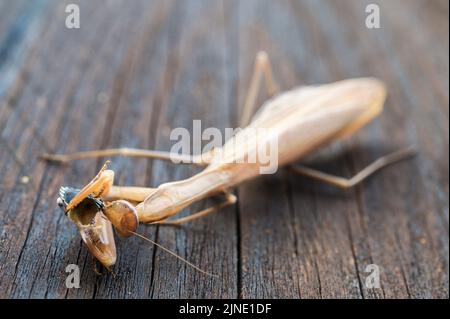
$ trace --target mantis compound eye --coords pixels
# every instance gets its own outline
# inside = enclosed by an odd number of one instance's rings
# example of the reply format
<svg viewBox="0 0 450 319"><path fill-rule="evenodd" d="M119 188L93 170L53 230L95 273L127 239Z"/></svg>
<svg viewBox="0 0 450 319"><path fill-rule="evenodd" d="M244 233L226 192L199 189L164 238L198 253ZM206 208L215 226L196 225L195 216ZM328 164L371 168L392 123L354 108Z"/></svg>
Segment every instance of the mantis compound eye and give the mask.
<svg viewBox="0 0 450 319"><path fill-rule="evenodd" d="M103 212L105 215L114 226L117 232L120 236L125 238L131 236L136 230L138 226L139 222L138 215L136 210L134 206L128 202L124 200L116 200L103 208Z"/></svg>
<svg viewBox="0 0 450 319"><path fill-rule="evenodd" d="M62 199L58 197L57 200L57 205L62 209L64 209L64 205L65 206L63 201Z"/></svg>

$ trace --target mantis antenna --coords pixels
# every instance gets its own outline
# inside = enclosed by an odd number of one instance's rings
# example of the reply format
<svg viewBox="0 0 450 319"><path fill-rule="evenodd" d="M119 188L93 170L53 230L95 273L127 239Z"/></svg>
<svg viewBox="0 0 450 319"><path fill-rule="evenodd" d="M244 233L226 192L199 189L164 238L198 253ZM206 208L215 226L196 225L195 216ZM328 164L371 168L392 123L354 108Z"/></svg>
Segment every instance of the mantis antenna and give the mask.
<svg viewBox="0 0 450 319"><path fill-rule="evenodd" d="M180 260L182 261L191 267L204 274L213 277L218 277L218 275L212 274L204 270L203 270L197 266L183 258L170 250L159 244L140 234L133 231L128 231L131 233L146 241L147 241L156 246Z"/></svg>

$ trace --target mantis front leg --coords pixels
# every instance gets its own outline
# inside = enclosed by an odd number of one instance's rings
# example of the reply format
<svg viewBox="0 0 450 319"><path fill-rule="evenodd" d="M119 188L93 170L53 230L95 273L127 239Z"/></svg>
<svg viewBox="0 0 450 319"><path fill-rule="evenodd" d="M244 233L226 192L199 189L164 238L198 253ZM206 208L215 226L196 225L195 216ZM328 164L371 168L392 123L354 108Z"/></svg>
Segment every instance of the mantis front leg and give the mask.
<svg viewBox="0 0 450 319"><path fill-rule="evenodd" d="M137 211L133 205L126 200L121 199L106 203L101 202L101 210L106 217L113 225L121 237L129 237L137 228L139 223ZM107 161L100 170L98 174L84 187L75 195L65 207L65 211L68 212L76 207L87 197L90 196L93 198L104 199L111 190L114 190L113 182L114 178L114 172L107 169L108 161ZM128 192L131 198L137 197L136 191ZM141 194L144 190L140 190Z"/></svg>

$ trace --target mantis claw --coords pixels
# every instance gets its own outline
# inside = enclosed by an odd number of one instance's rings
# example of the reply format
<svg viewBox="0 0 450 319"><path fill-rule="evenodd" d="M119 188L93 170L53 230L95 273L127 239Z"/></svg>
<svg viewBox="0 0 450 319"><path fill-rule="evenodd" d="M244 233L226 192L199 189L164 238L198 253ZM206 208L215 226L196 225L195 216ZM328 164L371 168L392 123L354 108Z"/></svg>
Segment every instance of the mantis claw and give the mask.
<svg viewBox="0 0 450 319"><path fill-rule="evenodd" d="M73 197L65 208L66 212L74 208L87 197L91 196L95 198L100 197L104 194L108 192L111 187L113 183L114 177L114 173L112 170L108 170L107 167L110 164L107 160L99 172L86 186L81 189L77 195Z"/></svg>

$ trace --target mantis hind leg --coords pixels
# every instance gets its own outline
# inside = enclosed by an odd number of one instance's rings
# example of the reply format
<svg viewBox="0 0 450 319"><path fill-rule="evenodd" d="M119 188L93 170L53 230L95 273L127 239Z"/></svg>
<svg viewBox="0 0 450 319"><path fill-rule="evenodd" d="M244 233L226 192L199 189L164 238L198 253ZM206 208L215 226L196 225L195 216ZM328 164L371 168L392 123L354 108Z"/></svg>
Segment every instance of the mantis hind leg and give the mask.
<svg viewBox="0 0 450 319"><path fill-rule="evenodd" d="M255 107L256 103L256 99L258 95L261 84L261 79L264 77L266 84L266 88L270 96L272 96L278 93L278 86L275 81L272 72L272 70L269 58L266 52L260 51L257 55L255 60L254 69L252 77L242 112L240 124L242 126L246 126L249 122L254 112Z"/></svg>
<svg viewBox="0 0 450 319"><path fill-rule="evenodd" d="M90 195L95 198L101 197L105 194L107 194L112 186L114 178L114 171L106 169L110 161L107 161L100 170L98 174L75 195L65 208L66 211L68 211L75 207L88 196Z"/></svg>
<svg viewBox="0 0 450 319"><path fill-rule="evenodd" d="M410 147L397 151L379 158L363 169L351 178L345 178L333 175L303 166L290 166L290 170L302 175L318 180L337 187L345 189L350 188L360 183L384 167L413 156L417 153L413 147Z"/></svg>

